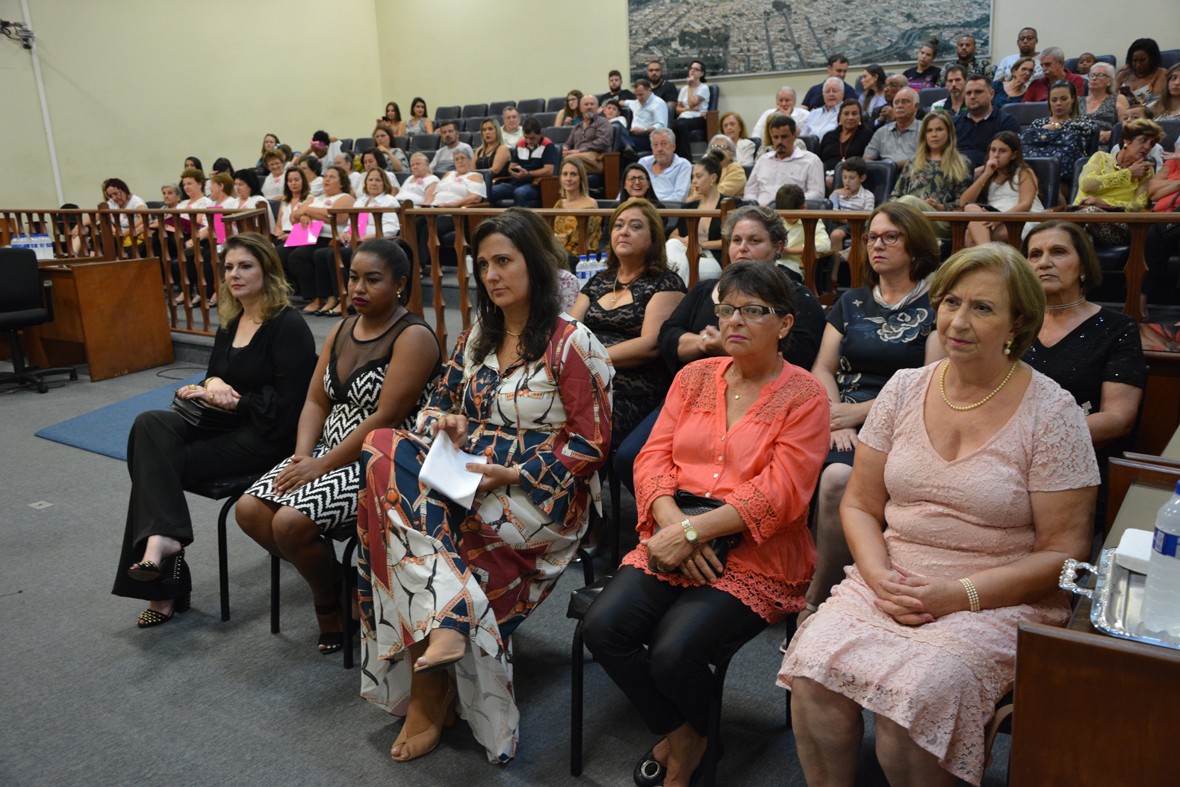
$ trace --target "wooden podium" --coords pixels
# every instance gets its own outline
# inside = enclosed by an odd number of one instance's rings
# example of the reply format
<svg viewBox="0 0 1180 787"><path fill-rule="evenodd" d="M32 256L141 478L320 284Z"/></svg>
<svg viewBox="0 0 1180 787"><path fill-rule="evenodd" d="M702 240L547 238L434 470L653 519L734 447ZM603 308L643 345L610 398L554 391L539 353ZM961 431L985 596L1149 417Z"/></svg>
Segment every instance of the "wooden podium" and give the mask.
<svg viewBox="0 0 1180 787"><path fill-rule="evenodd" d="M50 262L42 264L42 275L52 282L54 321L24 331L30 361L40 366L88 364L91 381L98 381L170 363L174 360L170 328L159 258L64 263Z"/></svg>

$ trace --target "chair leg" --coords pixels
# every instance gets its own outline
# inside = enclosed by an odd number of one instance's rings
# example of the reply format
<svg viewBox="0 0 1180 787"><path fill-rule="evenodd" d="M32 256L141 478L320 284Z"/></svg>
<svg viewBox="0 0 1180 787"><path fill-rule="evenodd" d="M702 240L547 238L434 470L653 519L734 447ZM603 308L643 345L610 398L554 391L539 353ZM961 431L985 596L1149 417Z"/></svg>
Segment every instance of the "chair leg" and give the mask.
<svg viewBox="0 0 1180 787"><path fill-rule="evenodd" d="M577 777L581 775L583 767L583 673L584 661L582 627L582 621L579 620L574 632L571 656L571 698L570 707L571 729L570 772L572 776Z"/></svg>
<svg viewBox="0 0 1180 787"><path fill-rule="evenodd" d="M343 665L345 669L352 669L354 665L352 613L352 599L355 595L357 587L357 580L356 569L352 566L353 555L358 544L358 536L352 535L346 543L342 558L343 580L341 584L341 596L340 600L341 618L344 623L344 630Z"/></svg>
<svg viewBox="0 0 1180 787"><path fill-rule="evenodd" d="M230 617L228 571L227 520L230 511L240 497L240 493L227 498L220 511L218 522L218 558L221 617L222 622L228 621Z"/></svg>
<svg viewBox="0 0 1180 787"><path fill-rule="evenodd" d="M714 690L711 698L709 711L707 745L706 752L700 765L701 775L698 783L704 787L715 787L718 765L723 753L723 746L721 736L721 713L725 679L729 664L733 654L720 659L714 670Z"/></svg>
<svg viewBox="0 0 1180 787"><path fill-rule="evenodd" d="M280 567L281 561L277 556L271 555L270 562L270 589L271 593L270 626L271 633L277 635L280 631Z"/></svg>
<svg viewBox="0 0 1180 787"><path fill-rule="evenodd" d="M613 467L614 453L611 453L609 463L610 467L609 474L609 483L611 494L611 520L608 526L610 535L611 549L611 560L610 567L612 571L618 567L620 560L621 521L621 480Z"/></svg>

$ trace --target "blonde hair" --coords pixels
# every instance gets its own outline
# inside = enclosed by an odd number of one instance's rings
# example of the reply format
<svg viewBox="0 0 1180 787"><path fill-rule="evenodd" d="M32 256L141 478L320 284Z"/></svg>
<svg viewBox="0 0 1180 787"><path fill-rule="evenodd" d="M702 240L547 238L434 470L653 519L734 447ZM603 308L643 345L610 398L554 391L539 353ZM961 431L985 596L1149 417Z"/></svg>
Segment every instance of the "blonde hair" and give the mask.
<svg viewBox="0 0 1180 787"><path fill-rule="evenodd" d="M578 158L574 157L563 160L559 168L559 176L564 166L573 166L579 174L579 180L580 196L585 197L589 195L588 178L584 164ZM562 188L562 199L566 199L567 196Z"/></svg>
<svg viewBox="0 0 1180 787"><path fill-rule="evenodd" d="M241 249L253 257L263 270L263 301L261 311L263 321L269 321L290 305L290 297L293 290L285 275L279 256L273 243L259 233L245 232L226 239L225 254L234 249ZM243 311L243 307L226 282L223 271L218 270L219 298L217 308L220 326L218 330L227 330L229 326Z"/></svg>
<svg viewBox="0 0 1180 787"><path fill-rule="evenodd" d="M929 151L926 140L926 132L930 123L936 121L942 122L947 132L947 142L942 154L939 164L940 169L953 179L959 181L966 180L969 176L967 161L958 151L954 124L949 114L940 110L930 111L922 121L919 130L918 146L911 165L916 170L923 168L928 162Z"/></svg>

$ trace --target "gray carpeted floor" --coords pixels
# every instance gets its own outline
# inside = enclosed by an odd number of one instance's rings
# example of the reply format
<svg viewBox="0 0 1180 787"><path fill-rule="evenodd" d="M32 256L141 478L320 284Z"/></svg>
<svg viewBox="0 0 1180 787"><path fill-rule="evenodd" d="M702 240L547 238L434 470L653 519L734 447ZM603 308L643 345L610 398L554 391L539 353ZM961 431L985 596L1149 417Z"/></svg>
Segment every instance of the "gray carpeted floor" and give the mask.
<svg viewBox="0 0 1180 787"><path fill-rule="evenodd" d="M124 521L128 481L123 463L34 437L35 430L193 373L191 365L177 365L101 382L55 383L47 395L5 388L0 394L0 441L5 447L0 544L0 623L5 679L0 690L0 783L27 785L158 783L391 783L420 785L627 785L635 761L654 742L615 687L593 663L586 666L585 773L579 780L569 776L569 648L574 625L564 617L569 592L580 585L581 571L568 571L548 601L521 627L514 639L517 696L522 715L520 748L516 760L506 767L490 765L462 721L445 735L438 751L412 764L394 764L387 755L400 723L358 697L359 674L341 669L341 656L321 657L315 650L316 629L308 590L290 566L283 573L283 632L270 635L267 556L230 524L231 621L218 620L215 530L218 503L190 497L198 538L187 553L194 573L194 609L159 628L140 631L134 622L143 604L109 595ZM792 736L784 725L784 691L774 686L782 626L768 630L740 653L730 668L723 715L726 749L718 780L723 785L803 785ZM863 783L884 783L871 752L871 735L862 752ZM986 784L1003 784L1008 742L1002 737ZM329 324L319 320L316 334L321 342Z"/></svg>

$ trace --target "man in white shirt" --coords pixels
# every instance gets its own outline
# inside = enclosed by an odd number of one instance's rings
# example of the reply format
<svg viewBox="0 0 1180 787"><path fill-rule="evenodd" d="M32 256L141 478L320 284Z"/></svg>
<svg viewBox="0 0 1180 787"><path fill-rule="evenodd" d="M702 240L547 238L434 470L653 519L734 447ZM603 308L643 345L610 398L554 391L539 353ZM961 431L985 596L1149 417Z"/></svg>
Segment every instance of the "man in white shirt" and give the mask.
<svg viewBox="0 0 1180 787"><path fill-rule="evenodd" d="M519 112L515 106L509 106L504 109L502 113L502 121L501 134L503 143L510 148L515 146L523 137L523 130L521 126L521 117Z"/></svg>
<svg viewBox="0 0 1180 787"><path fill-rule="evenodd" d="M691 163L675 154L675 134L670 128L656 128L650 134L651 155L640 158L639 163L648 172L657 198L662 202L683 202L688 191L691 181L692 167Z"/></svg>
<svg viewBox="0 0 1180 787"><path fill-rule="evenodd" d="M772 150L757 160L747 181L744 198L765 206L773 205L777 191L783 184L792 183L802 188L806 199L824 199L825 183L822 161L812 152L797 150L795 144L797 127L793 118L776 114L769 122ZM842 89L838 96L842 100Z"/></svg>
<svg viewBox="0 0 1180 787"><path fill-rule="evenodd" d="M839 106L844 97L842 80L836 77L830 77L823 83L822 96L823 105L811 110L801 126L797 126L801 135L812 135L820 139L829 131L835 128L838 122Z"/></svg>
<svg viewBox="0 0 1180 787"><path fill-rule="evenodd" d="M1032 58L1035 65L1033 79L1041 78L1043 73L1040 63L1040 55L1037 49L1039 41L1037 32L1035 28L1027 27L1021 29L1018 34L1017 41L1018 52L1005 57L997 64L993 79L1005 81L1011 78L1012 69L1017 61L1024 58Z"/></svg>
<svg viewBox="0 0 1180 787"><path fill-rule="evenodd" d="M783 85L776 94L776 105L763 113L753 127L751 131L752 137L757 140L762 140L768 120L775 113L781 114L791 117L796 121L797 127L808 117L808 111L797 105L797 94L793 87Z"/></svg>
<svg viewBox="0 0 1180 787"><path fill-rule="evenodd" d="M633 117L630 132L636 150L648 151L652 149L649 137L652 131L658 128L666 128L668 124L668 103L652 92L650 80L639 77L632 86L637 99L627 102Z"/></svg>

